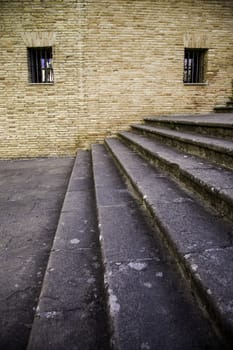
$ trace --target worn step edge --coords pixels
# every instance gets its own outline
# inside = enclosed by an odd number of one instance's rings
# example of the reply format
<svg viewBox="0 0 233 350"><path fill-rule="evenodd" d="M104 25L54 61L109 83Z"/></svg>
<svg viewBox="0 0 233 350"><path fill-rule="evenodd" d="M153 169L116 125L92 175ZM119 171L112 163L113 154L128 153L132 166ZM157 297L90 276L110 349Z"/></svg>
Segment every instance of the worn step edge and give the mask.
<svg viewBox="0 0 233 350"><path fill-rule="evenodd" d="M77 176L77 169L79 172L79 156L90 151L77 151L76 157L70 177L60 214L56 232L54 238L45 273L39 298L27 346L27 350L37 350L38 348L37 336L38 331L36 322L38 318L43 317L50 321L58 316L59 319L61 311L52 311L44 312L43 298L50 280L51 266L53 266L53 260L57 261L57 257L53 258L55 253L60 254L61 249L62 250L66 251L67 256L74 254L73 248L72 250L63 246L69 243L76 248L80 241L76 238L76 234L71 236L67 234L63 239L63 223L66 219L69 220L69 214L77 216L75 210L69 208L74 208L74 200L76 200L72 194L72 193L76 194L77 181L81 180L79 185L83 185L82 181L86 175L81 168L81 175ZM108 320L106 325L107 341L106 349L103 345L103 350L109 349L109 327ZM54 344L50 342L50 340L46 335L46 341L48 345L48 349L55 349ZM56 349L62 350L71 344L60 344L59 342L59 346ZM76 307L72 307L68 312L75 312ZM104 293L104 281L102 281L102 290ZM60 238L63 241L60 247L59 242ZM45 349L44 345L40 345L40 349ZM78 340L79 347L82 340ZM106 297L104 294L103 296L104 300ZM101 265L101 270L104 268ZM73 340L69 337L71 342ZM42 302L42 309L41 306L41 300ZM80 350L80 347L76 348ZM95 260L94 264L97 263ZM85 251L87 248L84 248Z"/></svg>
<svg viewBox="0 0 233 350"><path fill-rule="evenodd" d="M105 139L105 145L115 161L117 166L121 173L128 183L131 189L133 190L139 201L147 209L148 213L152 220L152 224L156 222L156 227L161 236L161 240L163 241L171 255L177 262L182 276L190 285L190 287L194 292L200 307L211 321L216 331L222 338L225 342L226 347L231 350L233 345L233 332L232 325L226 320L217 303L208 292L208 286L205 286L195 273L190 264L180 252L176 244L172 239L163 224L163 223L157 215L152 205L136 183L118 157L114 152L108 142L108 139Z"/></svg>
<svg viewBox="0 0 233 350"><path fill-rule="evenodd" d="M136 130L147 132L150 134L160 135L169 138L175 139L181 142L188 143L212 150L221 153L226 152L233 156L233 143L231 139L231 141L222 139L223 138L212 137L201 135L197 133L191 133L180 131L173 130L168 128L158 128L141 124L132 124L131 127Z"/></svg>
<svg viewBox="0 0 233 350"><path fill-rule="evenodd" d="M217 119L216 118L214 113L210 114L200 114L194 115L196 114L184 115L168 115L153 117L145 117L144 120L146 122L151 122L156 124L157 122L161 122L165 124L178 124L196 126L207 126L214 127L233 128L233 122L232 120L224 122L218 119L217 121L215 120L211 120L211 118Z"/></svg>
<svg viewBox="0 0 233 350"><path fill-rule="evenodd" d="M233 221L233 198L229 196L225 193L220 192L219 189L210 184L202 179L195 176L187 170L182 169L181 165L177 163L175 158L172 162L169 160L164 158L158 153L152 151L138 142L134 140L130 137L130 133L124 132L119 133L120 138L132 149L137 150L137 152L147 160L151 161L156 166L170 174L179 182L183 183L188 189L193 191L202 199L207 202L213 209L218 211L221 216L225 216L229 219ZM202 158L199 160L203 162Z"/></svg>
<svg viewBox="0 0 233 350"><path fill-rule="evenodd" d="M104 246L100 220L101 214L99 208L97 188L96 181L95 160L94 153L95 148L97 145L92 143L91 148L92 166L94 186L95 196L96 208L98 224L99 232L99 238L101 253L102 262L103 268L104 280L104 284L106 299L108 316L109 320L110 348L112 350L119 350L118 331L114 320L116 312L118 308L118 304L114 294L109 286L108 276L109 272L107 265L107 260L106 258ZM114 311L114 306L115 304L116 311ZM101 144L97 146L102 146Z"/></svg>
<svg viewBox="0 0 233 350"><path fill-rule="evenodd" d="M205 158L214 162L222 165L227 168L233 169L233 142L230 148L208 143L200 142L195 140L195 135L191 135L189 135L193 137L188 138L182 137L179 135L172 135L173 130L168 130L151 127L149 127L142 125L138 125L134 124L130 126L134 131L148 136L154 137L167 144L177 148L188 153L193 154ZM197 137L201 137L198 134ZM228 140L225 141L230 143Z"/></svg>
<svg viewBox="0 0 233 350"><path fill-rule="evenodd" d="M191 121L191 120L180 119L152 118L144 118L145 125L155 126L156 127L169 128L173 130L188 132L192 132L206 136L217 137L221 137L225 139L232 140L233 134L233 122L225 123L221 123L221 121L217 122L210 122L203 120L199 117L201 121L195 120Z"/></svg>

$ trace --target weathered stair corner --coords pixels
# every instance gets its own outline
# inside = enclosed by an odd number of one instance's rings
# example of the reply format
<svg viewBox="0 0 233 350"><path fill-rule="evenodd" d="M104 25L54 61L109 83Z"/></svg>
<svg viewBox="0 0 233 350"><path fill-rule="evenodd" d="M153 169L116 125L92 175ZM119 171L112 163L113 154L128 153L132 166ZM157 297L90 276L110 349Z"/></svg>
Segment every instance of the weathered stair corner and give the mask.
<svg viewBox="0 0 233 350"><path fill-rule="evenodd" d="M214 111L214 112L219 113L233 113L233 97L230 97L226 103L225 105L219 105L215 106Z"/></svg>

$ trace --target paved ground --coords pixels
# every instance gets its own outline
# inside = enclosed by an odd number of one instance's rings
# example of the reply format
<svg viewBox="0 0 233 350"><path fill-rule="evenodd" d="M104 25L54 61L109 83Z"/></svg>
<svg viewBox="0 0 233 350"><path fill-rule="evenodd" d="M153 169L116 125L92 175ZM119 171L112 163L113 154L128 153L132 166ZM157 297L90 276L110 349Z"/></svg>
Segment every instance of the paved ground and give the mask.
<svg viewBox="0 0 233 350"><path fill-rule="evenodd" d="M70 158L52 158L48 159L19 160L15 161L0 161L0 282L0 350L18 350L25 349L32 322L49 253L58 222L60 212L74 159Z"/></svg>

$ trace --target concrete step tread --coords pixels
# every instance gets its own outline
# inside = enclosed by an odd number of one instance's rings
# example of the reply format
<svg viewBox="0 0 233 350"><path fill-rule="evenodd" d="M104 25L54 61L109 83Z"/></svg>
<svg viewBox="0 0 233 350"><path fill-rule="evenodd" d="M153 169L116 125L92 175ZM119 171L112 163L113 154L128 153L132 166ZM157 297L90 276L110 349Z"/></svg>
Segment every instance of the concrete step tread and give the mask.
<svg viewBox="0 0 233 350"><path fill-rule="evenodd" d="M146 349L158 349L162 350L175 349L204 349L209 347L214 350L220 347L218 341L211 332L207 321L203 318L190 295L179 280L177 275L156 241L151 235L151 229L128 190L109 154L102 145L94 145L92 149L93 166L101 243L105 267L105 281L109 299L109 306L113 332L113 348L125 350Z"/></svg>
<svg viewBox="0 0 233 350"><path fill-rule="evenodd" d="M180 141L200 145L204 147L216 150L223 153L227 152L228 154L233 155L233 141L228 140L224 139L219 139L215 137L209 137L197 134L177 131L169 129L162 128L158 128L150 126L134 124L132 125L133 129L145 131L156 134L176 139Z"/></svg>
<svg viewBox="0 0 233 350"><path fill-rule="evenodd" d="M191 276L191 280L200 299L207 309L213 319L224 334L231 344L233 344L233 309L232 305L233 285L233 272L232 268L233 258L233 240L232 225L228 225L211 213L196 200L182 189L173 181L156 169L134 152L128 148L117 139L107 139L106 144L121 167L143 202L149 210L162 234L162 238L166 241L172 252L185 271L187 276Z"/></svg>
<svg viewBox="0 0 233 350"><path fill-rule="evenodd" d="M179 181L181 177L180 174L182 173L191 180L194 190L196 190L196 185L203 187L212 195L216 197L221 197L221 200L227 203L226 213L222 207L222 214L232 218L233 198L233 171L217 166L212 163L197 156L190 155L186 153L170 147L160 142L150 138L130 132L121 132L119 135L140 148L142 152L146 152L149 156L162 161L169 165L169 169L173 168L174 169L173 173Z"/></svg>
<svg viewBox="0 0 233 350"><path fill-rule="evenodd" d="M95 208L90 152L80 151L76 159L61 213L41 292L27 350L61 350L68 349L72 350L97 349L109 349L109 339L105 306L103 294L103 276L100 253L98 230Z"/></svg>
<svg viewBox="0 0 233 350"><path fill-rule="evenodd" d="M233 113L227 113L229 114L223 113L224 114L218 113L217 116L214 112L213 114L193 115L178 115L162 116L150 117L144 118L145 121L152 122L161 122L169 124L177 124L206 126L214 127L233 128Z"/></svg>

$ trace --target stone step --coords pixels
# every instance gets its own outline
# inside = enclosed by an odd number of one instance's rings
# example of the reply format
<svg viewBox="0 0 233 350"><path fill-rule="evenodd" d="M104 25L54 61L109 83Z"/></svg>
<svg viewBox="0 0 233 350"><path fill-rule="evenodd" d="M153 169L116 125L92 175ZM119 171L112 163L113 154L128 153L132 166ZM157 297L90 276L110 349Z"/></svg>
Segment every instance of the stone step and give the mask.
<svg viewBox="0 0 233 350"><path fill-rule="evenodd" d="M233 107L233 99L232 99L228 101L226 103L227 106Z"/></svg>
<svg viewBox="0 0 233 350"><path fill-rule="evenodd" d="M171 116L153 117L144 119L146 125L150 125L156 127L161 127L170 128L179 131L191 132L219 138L223 138L228 139L232 141L233 137L233 114L222 114L218 114L200 115L191 115Z"/></svg>
<svg viewBox="0 0 233 350"><path fill-rule="evenodd" d="M61 213L58 226L45 275L27 350L62 350L109 349L109 340L107 316L106 312L102 262L100 254L99 240L93 184L90 151L80 151L76 159Z"/></svg>
<svg viewBox="0 0 233 350"><path fill-rule="evenodd" d="M157 128L149 126L143 125L135 125L137 124L131 126L134 131L154 138L165 143L182 151L202 157L231 169L233 169L233 141L210 137L202 136L204 135L193 134L185 132L181 132L173 130L162 128Z"/></svg>
<svg viewBox="0 0 233 350"><path fill-rule="evenodd" d="M233 174L232 170L227 170L196 156L192 156L165 145L153 139L130 132L123 132L119 134L123 141L127 143L129 147L136 150L149 161L171 175L193 192L197 194L205 201L220 213L221 216L225 216L233 221Z"/></svg>
<svg viewBox="0 0 233 350"><path fill-rule="evenodd" d="M232 225L226 223L216 216L193 197L163 173L155 168L117 139L107 139L105 143L130 185L134 190L140 201L149 213L162 242L167 246L171 255L176 261L202 308L208 315L231 349L233 345L233 308L232 304L233 286L233 240ZM121 213L115 216L122 221ZM115 221L113 227L117 227L119 223ZM102 231L103 240L107 233ZM108 174L110 179L112 174ZM113 235L110 240L114 239Z"/></svg>
<svg viewBox="0 0 233 350"><path fill-rule="evenodd" d="M112 349L130 350L141 349L158 349L163 350L174 349L199 350L208 348L213 349L220 349L220 342L213 333L208 320L203 317L190 292L179 277L174 265L169 260L165 251L161 247L158 241L158 237L152 236L153 230L145 216L128 190L113 161L103 145L94 145L92 149L93 167L102 253L105 269L105 283L108 297L110 322L112 326Z"/></svg>
<svg viewBox="0 0 233 350"><path fill-rule="evenodd" d="M214 107L214 111L217 113L233 113L233 106L229 105L231 106L227 105L222 105L224 106L218 106Z"/></svg>

